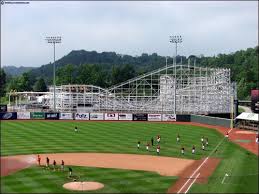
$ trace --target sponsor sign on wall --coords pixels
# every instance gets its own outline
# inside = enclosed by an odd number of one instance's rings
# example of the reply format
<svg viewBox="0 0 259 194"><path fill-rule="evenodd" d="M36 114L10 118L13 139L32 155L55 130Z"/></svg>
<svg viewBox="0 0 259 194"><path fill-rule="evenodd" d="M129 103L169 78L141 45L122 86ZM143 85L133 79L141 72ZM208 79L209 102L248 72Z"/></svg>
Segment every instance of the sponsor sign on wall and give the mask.
<svg viewBox="0 0 259 194"><path fill-rule="evenodd" d="M45 119L58 120L59 118L59 113L45 113Z"/></svg>
<svg viewBox="0 0 259 194"><path fill-rule="evenodd" d="M160 114L148 114L148 121L161 121L162 119L162 115Z"/></svg>
<svg viewBox="0 0 259 194"><path fill-rule="evenodd" d="M59 119L63 119L72 120L73 118L73 113L60 113L59 115Z"/></svg>
<svg viewBox="0 0 259 194"><path fill-rule="evenodd" d="M102 113L90 113L90 120L104 120L104 114Z"/></svg>
<svg viewBox="0 0 259 194"><path fill-rule="evenodd" d="M30 113L31 119L45 119L45 113L43 112L32 112Z"/></svg>
<svg viewBox="0 0 259 194"><path fill-rule="evenodd" d="M89 120L89 113L75 113L75 120Z"/></svg>
<svg viewBox="0 0 259 194"><path fill-rule="evenodd" d="M17 119L17 112L6 112L4 113L0 113L0 120L8 120Z"/></svg>
<svg viewBox="0 0 259 194"><path fill-rule="evenodd" d="M133 115L128 113L118 113L118 119L121 120L128 120L132 121L133 117Z"/></svg>
<svg viewBox="0 0 259 194"><path fill-rule="evenodd" d="M7 105L4 105L0 104L0 112L7 112Z"/></svg>
<svg viewBox="0 0 259 194"><path fill-rule="evenodd" d="M30 119L30 112L17 112L17 119Z"/></svg>
<svg viewBox="0 0 259 194"><path fill-rule="evenodd" d="M118 113L105 113L105 120L118 120Z"/></svg>
<svg viewBox="0 0 259 194"><path fill-rule="evenodd" d="M148 114L142 113L135 113L137 114L133 114L133 121L147 121L148 117Z"/></svg>
<svg viewBox="0 0 259 194"><path fill-rule="evenodd" d="M162 121L176 121L176 115L174 114L163 114L162 119Z"/></svg>

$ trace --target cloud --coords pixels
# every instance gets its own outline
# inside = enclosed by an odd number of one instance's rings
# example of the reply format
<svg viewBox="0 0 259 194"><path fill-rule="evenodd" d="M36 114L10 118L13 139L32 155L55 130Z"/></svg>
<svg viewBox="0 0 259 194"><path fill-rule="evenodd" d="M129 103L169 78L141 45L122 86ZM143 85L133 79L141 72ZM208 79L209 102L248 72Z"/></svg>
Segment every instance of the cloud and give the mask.
<svg viewBox="0 0 259 194"><path fill-rule="evenodd" d="M217 2L183 1L184 2L176 1L134 1L130 2L124 1L110 1L106 2L80 1L60 1L52 2L48 1L36 2L31 1L29 5L6 5L2 6L1 47L1 65L32 66L37 66L48 63L53 60L53 48L44 41L45 36L54 35L62 35L62 44L57 46L57 58L62 57L72 50L84 49L87 50L95 50L99 52L108 51L114 51L121 54L140 55L143 53L151 53L155 52L161 55L174 55L174 46L169 43L169 36L175 34L181 34L183 37L183 42L179 47L180 54L188 55L195 54L214 55L225 52L232 52L236 50L243 49L256 46L258 41L258 21L257 13L258 3L253 1L247 2L227 2L221 1Z"/></svg>

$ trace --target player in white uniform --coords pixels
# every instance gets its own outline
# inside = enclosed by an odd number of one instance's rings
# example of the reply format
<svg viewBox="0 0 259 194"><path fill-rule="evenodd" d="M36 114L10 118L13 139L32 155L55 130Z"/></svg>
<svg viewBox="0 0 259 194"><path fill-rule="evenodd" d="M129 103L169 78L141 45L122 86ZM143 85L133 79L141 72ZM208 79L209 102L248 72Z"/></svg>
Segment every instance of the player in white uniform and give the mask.
<svg viewBox="0 0 259 194"><path fill-rule="evenodd" d="M193 144L192 150L192 154L196 153L195 152L195 146Z"/></svg>

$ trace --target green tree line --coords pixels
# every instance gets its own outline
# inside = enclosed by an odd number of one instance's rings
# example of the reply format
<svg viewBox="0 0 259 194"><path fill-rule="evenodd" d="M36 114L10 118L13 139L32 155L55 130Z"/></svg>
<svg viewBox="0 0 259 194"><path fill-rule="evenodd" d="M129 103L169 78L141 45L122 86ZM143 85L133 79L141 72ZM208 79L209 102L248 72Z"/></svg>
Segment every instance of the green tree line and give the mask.
<svg viewBox="0 0 259 194"><path fill-rule="evenodd" d="M96 52L88 52L80 50L82 51L73 51L66 56L57 61L56 82L57 85L68 84L90 84L99 86L105 88L109 87L127 80L139 75L163 66L165 66L165 58L154 53L152 55L144 54L138 57L134 57L127 55L124 56L116 55L116 53L105 53L99 54ZM229 54L221 54L211 57L206 57L202 56L198 57L192 55L188 57L177 56L177 60L178 64L182 60L182 64L186 64L190 58L196 58L196 65L207 67L230 68L231 70L231 80L237 82L238 90L238 99L250 99L250 90L258 87L258 45L257 47L239 51ZM1 82L0 94L2 98L6 93L12 90L21 91L47 91L47 87L53 83L52 75L53 75L52 63L29 71L24 73L20 76L11 76L5 73L3 69L1 69ZM172 64L172 58L169 58L167 63ZM83 61L92 61L93 63L81 62Z"/></svg>

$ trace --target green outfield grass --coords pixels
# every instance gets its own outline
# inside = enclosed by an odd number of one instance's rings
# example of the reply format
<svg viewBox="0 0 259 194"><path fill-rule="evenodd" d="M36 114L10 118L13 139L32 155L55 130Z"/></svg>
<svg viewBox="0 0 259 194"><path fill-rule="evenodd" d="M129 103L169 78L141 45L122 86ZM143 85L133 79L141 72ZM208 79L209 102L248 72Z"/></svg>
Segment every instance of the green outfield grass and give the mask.
<svg viewBox="0 0 259 194"><path fill-rule="evenodd" d="M28 121L20 122L5 121L1 123L1 155L4 156L8 155L46 153L77 152L100 152L121 153L144 154L156 155L154 147L150 153L145 150L145 143L150 140L152 136L156 139L156 135L161 135L161 156L165 156L194 159L200 159L208 156L216 146L223 139L223 135L219 133L215 130L202 127L161 123L141 122L64 122ZM207 184L194 184L189 192L211 192L215 193L219 192L223 193L228 192L249 192L258 193L258 175L250 175L258 172L258 157L242 148L224 139L217 152L211 155L222 159L221 163ZM157 174L147 172L106 169L107 172L112 171L111 176L107 173L104 177L100 172L104 169L77 167L79 173L86 173L90 179L102 182L107 179L107 190L102 192L165 192L170 185L169 183L174 181L176 177L162 177ZM40 187L42 192L62 192L63 189L58 187L52 182L48 188L48 176L58 181L63 183L65 177L61 174L57 172L46 172L36 167L32 167L6 177L2 180L2 185L6 192L19 192L19 190L26 192L36 192L34 187ZM201 136L208 137L209 141L209 145L204 152L201 149L201 144L200 140ZM225 184L221 184L222 179L226 173L237 175L247 175L245 178L243 176L227 178ZM115 183L114 179L118 180L124 176L133 178L127 183ZM197 154L193 155L190 153L193 144L197 149ZM183 145L187 152L183 157L180 153L180 149ZM181 139L181 143L176 143L176 137L179 132ZM138 175L144 182L137 186ZM141 149L137 150L137 140L141 141ZM43 173L47 176L42 176L45 181L41 182L41 176L37 176ZM79 132L74 132L74 126L78 126ZM135 188L126 184L137 184ZM26 184L22 181L25 175ZM146 185L146 180L151 182ZM33 188L30 191L30 184ZM26 176L27 172L30 176ZM14 184L15 181L19 183Z"/></svg>
<svg viewBox="0 0 259 194"><path fill-rule="evenodd" d="M82 181L95 181L100 182L104 184L104 188L94 191L89 192L92 193L137 193L135 192L148 193L152 192L161 193L166 192L167 189L176 181L176 177L171 177L161 176L156 173L140 171L124 170L101 168L73 167L74 177ZM44 168L38 167L33 167L18 172L3 179L2 184L2 188L4 192L15 193L13 192L22 193L75 193L75 191L70 191L63 188L62 186L64 183L73 181L73 179L68 178L68 173L66 172L48 170L44 170Z"/></svg>
<svg viewBox="0 0 259 194"><path fill-rule="evenodd" d="M28 121L23 122L3 122L2 125L3 130L1 131L2 145L1 155L15 155L20 154L43 153L76 152L101 152L120 153L151 154L156 155L155 148L150 150L154 152L146 152L145 147L147 141L149 141L153 135L155 142L157 134L161 135L161 151L160 155L165 156L183 157L185 158L199 159L208 155L208 154L216 145L223 136L216 131L201 127L168 124L136 122L65 122ZM209 139L209 146L206 151L202 151L200 139L203 135ZM197 154L192 156L191 152L192 145L195 145L197 149ZM181 146L184 146L187 152L184 156L180 154ZM176 137L179 132L182 141L178 144L176 142ZM137 141L141 140L141 149L137 150ZM78 133L74 132L74 127L78 125L79 131Z"/></svg>

